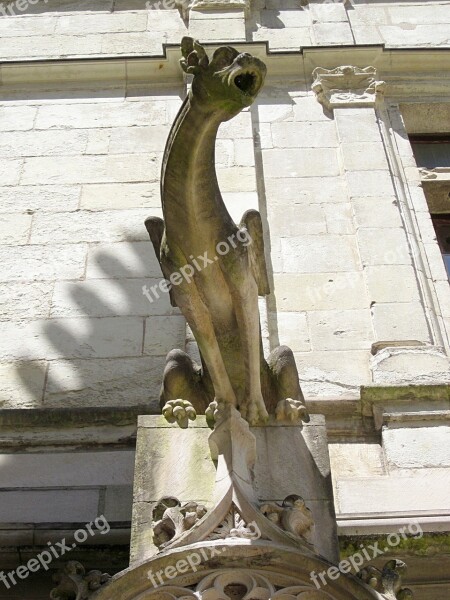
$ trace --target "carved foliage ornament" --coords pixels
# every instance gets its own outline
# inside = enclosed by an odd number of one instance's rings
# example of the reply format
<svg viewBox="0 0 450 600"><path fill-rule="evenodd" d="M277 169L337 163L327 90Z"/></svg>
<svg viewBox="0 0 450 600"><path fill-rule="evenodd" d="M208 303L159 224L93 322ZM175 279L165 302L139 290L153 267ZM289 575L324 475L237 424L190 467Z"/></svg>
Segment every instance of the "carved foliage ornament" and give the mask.
<svg viewBox="0 0 450 600"><path fill-rule="evenodd" d="M158 502L153 511L153 540L156 546L162 548L170 542L174 540L188 530L204 516L207 511L206 507L195 502L189 502L182 505L178 499L171 497L165 497Z"/></svg>
<svg viewBox="0 0 450 600"><path fill-rule="evenodd" d="M59 585L50 591L50 600L88 600L93 593L110 580L111 576L96 570L91 571L86 574L83 565L76 561L69 561L53 577L54 581Z"/></svg>
<svg viewBox="0 0 450 600"><path fill-rule="evenodd" d="M330 70L319 67L313 71L314 81L312 85L312 89L316 94L318 101L328 109L347 107L373 107L378 99L383 96L386 84L385 82L376 80L376 69L372 67L361 68L352 66L343 66Z"/></svg>

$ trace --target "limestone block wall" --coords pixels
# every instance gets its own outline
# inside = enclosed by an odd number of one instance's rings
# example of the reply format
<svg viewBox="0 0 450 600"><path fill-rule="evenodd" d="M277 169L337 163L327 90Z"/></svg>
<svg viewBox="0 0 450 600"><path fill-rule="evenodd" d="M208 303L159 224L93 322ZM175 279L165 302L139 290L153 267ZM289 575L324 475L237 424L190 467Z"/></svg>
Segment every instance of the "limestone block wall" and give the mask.
<svg viewBox="0 0 450 600"><path fill-rule="evenodd" d="M444 47L450 45L449 22L449 3L437 1L419 2L378 2L374 0L349 0L345 2L310 0L301 3L296 0L261 0L253 5L252 19L248 26L249 34L253 40L268 40L270 47L277 49L296 49L300 46L319 46L361 44L384 44L388 47Z"/></svg>
<svg viewBox="0 0 450 600"><path fill-rule="evenodd" d="M89 56L162 54L162 43L177 43L187 30L174 1L171 8L164 9L165 4L150 1L147 5L147 0L96 0L92 2L57 0L39 0L33 4L25 2L23 11L14 3L3 3L0 8L0 59L11 60L60 58L70 56Z"/></svg>
<svg viewBox="0 0 450 600"><path fill-rule="evenodd" d="M2 170L0 219L1 303L0 340L1 408L108 406L142 404L156 408L165 356L170 349L185 346L185 322L178 310L171 307L166 293L150 302L141 288L158 284L162 275L144 225L146 216L161 214L159 182L161 160L166 138L185 91L180 88L96 89L53 89L49 91L41 88L30 91L8 90L0 101L0 150ZM236 221L246 209L257 205L250 113L245 113L223 127L218 145L218 172L224 196Z"/></svg>

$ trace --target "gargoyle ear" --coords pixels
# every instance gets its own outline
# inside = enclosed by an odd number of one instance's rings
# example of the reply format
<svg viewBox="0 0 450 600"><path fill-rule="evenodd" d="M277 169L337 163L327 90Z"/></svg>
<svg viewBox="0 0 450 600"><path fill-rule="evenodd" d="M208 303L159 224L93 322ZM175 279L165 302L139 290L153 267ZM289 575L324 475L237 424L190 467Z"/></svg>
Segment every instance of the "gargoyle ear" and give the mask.
<svg viewBox="0 0 450 600"><path fill-rule="evenodd" d="M229 46L224 46L218 48L214 53L211 61L211 65L215 71L220 70L229 66L239 54L237 50Z"/></svg>
<svg viewBox="0 0 450 600"><path fill-rule="evenodd" d="M204 48L199 42L190 37L183 37L181 45L181 49L183 58L180 61L182 69L187 73L196 74L202 69L208 68L209 60Z"/></svg>
<svg viewBox="0 0 450 600"><path fill-rule="evenodd" d="M181 44L181 48L182 56L186 59L189 55L194 49L194 40L192 37L184 36L182 39Z"/></svg>

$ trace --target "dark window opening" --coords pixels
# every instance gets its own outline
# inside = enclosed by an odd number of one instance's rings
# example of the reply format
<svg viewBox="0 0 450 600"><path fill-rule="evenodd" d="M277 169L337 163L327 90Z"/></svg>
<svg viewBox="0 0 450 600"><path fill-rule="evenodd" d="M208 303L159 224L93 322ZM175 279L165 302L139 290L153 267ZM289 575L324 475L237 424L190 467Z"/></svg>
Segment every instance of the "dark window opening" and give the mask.
<svg viewBox="0 0 450 600"><path fill-rule="evenodd" d="M446 167L450 168L450 133L443 135L414 135L410 136L410 140L414 155L418 166L429 169Z"/></svg>
<svg viewBox="0 0 450 600"><path fill-rule="evenodd" d="M432 219L441 252L449 279L450 279L450 213L445 215L432 215Z"/></svg>

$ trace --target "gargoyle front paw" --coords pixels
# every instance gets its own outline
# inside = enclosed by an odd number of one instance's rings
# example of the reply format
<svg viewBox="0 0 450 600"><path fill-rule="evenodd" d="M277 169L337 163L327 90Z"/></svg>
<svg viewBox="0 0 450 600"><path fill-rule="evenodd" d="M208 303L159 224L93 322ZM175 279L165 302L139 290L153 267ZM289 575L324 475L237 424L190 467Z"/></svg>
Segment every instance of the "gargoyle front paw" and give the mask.
<svg viewBox="0 0 450 600"><path fill-rule="evenodd" d="M275 413L277 421L288 421L297 423L302 422L309 422L310 418L305 405L301 401L288 398L278 402Z"/></svg>
<svg viewBox="0 0 450 600"><path fill-rule="evenodd" d="M240 407L240 412L242 417L251 425L256 425L268 422L269 417L263 401L259 402L253 401L249 401L248 403L244 404Z"/></svg>
<svg viewBox="0 0 450 600"><path fill-rule="evenodd" d="M213 429L215 425L217 425L221 419L224 415L225 403L215 399L210 403L208 407L205 411L206 420L209 427Z"/></svg>
<svg viewBox="0 0 450 600"><path fill-rule="evenodd" d="M188 401L180 399L167 401L162 410L163 415L169 423L173 423L177 422L181 428L188 428L188 420L195 420L197 415L193 405Z"/></svg>

